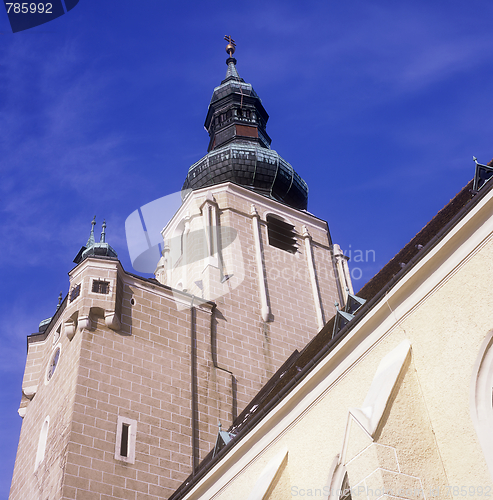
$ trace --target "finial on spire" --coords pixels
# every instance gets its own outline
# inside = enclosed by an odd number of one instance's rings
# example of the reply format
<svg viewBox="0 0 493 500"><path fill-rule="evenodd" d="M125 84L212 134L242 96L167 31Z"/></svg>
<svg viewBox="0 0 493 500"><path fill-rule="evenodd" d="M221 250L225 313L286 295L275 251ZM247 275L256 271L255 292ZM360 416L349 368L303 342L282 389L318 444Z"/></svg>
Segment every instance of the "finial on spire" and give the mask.
<svg viewBox="0 0 493 500"><path fill-rule="evenodd" d="M236 49L236 44L235 40L233 40L231 36L227 35L229 36L224 36L224 41L225 39L228 43L228 45L226 47L226 51L229 55L230 58L232 58L234 53Z"/></svg>
<svg viewBox="0 0 493 500"><path fill-rule="evenodd" d="M100 241L100 243L105 243L105 234L106 224L104 219L102 227L102 231Z"/></svg>
<svg viewBox="0 0 493 500"><path fill-rule="evenodd" d="M94 227L96 224L96 216L94 216L90 236L85 246L81 248L74 260L75 264L80 264L85 258L90 256L99 257L106 257L117 258L118 256L116 252L106 241L106 224L105 220L103 221L100 241L96 243L94 236Z"/></svg>
<svg viewBox="0 0 493 500"><path fill-rule="evenodd" d="M58 310L61 304L62 298L63 296L61 291L58 298L58 304L56 310Z"/></svg>
<svg viewBox="0 0 493 500"><path fill-rule="evenodd" d="M86 248L88 248L93 245L94 245L95 241L94 236L94 227L96 224L96 217L95 215L91 223L91 226L92 224L90 235L88 240L86 244Z"/></svg>

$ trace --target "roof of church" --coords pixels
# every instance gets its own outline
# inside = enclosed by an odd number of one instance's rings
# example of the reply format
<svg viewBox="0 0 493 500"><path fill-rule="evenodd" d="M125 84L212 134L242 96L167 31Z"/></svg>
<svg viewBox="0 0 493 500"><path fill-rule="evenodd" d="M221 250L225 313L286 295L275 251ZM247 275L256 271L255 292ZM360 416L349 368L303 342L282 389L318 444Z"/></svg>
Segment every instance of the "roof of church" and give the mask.
<svg viewBox="0 0 493 500"><path fill-rule="evenodd" d="M230 43L227 47L228 55L226 76L219 86L214 89L204 125L210 136L208 154L190 167L183 186L184 194L189 188L193 190L226 182L232 182L246 187L266 196L298 209L307 209L308 185L295 171L292 166L275 151L270 148L271 140L266 131L266 126L269 116L265 110L259 97L250 83L246 83L239 75L236 66L236 59L232 57L235 47Z"/></svg>
<svg viewBox="0 0 493 500"><path fill-rule="evenodd" d="M366 302L356 314L355 318L344 327L336 336L332 337L335 316L331 318L318 334L309 342L301 352L295 351L291 356L271 378L235 420L229 431L236 434L233 440L214 456L210 452L202 461L198 470L185 481L168 500L177 500L190 488L243 437L301 381L366 315L385 293L404 277L414 266L420 260L493 188L493 182L487 183L479 192L472 189L474 181L472 179L437 215L374 276L358 293L359 297L366 299Z"/></svg>

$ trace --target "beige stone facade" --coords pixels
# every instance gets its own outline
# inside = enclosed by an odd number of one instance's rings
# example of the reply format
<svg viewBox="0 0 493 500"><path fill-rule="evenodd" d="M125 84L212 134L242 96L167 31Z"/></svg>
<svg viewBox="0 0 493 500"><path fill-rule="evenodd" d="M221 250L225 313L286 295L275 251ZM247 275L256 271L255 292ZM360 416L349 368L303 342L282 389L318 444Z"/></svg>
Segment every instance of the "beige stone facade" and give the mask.
<svg viewBox="0 0 493 500"><path fill-rule="evenodd" d="M307 212L277 201L293 187L296 172L274 152L264 155L236 136L235 148L220 148L213 154L216 162L209 171L209 155L187 178L188 184L200 180L162 232L163 250L152 280L127 273L103 238L97 245L92 236L76 258L77 266L70 271L69 292L46 329L30 336L19 413L23 421L9 500L161 500L283 500L306 497L333 500L420 499L493 496L493 273L493 184L486 183L478 192L469 184L388 264L354 297L346 258L330 238L327 223ZM255 120L255 114L243 115L243 90L239 98L231 83L230 115L218 105L210 134L223 133L230 121ZM233 173L236 164L244 186L207 178ZM297 206L306 206L306 184L299 180ZM276 184L280 161L289 185ZM256 151L247 168L240 150ZM230 60L227 79L241 83ZM270 195L262 183L273 173ZM256 160L269 157L258 174ZM249 112L265 113L258 102ZM251 185L245 178L253 167Z"/></svg>
<svg viewBox="0 0 493 500"><path fill-rule="evenodd" d="M490 292L493 287L493 188L487 185L449 220L401 271L365 304L339 336L320 345L325 355L300 368L291 385L280 382L278 396L252 410L251 423L238 433L218 457L202 467L197 478L181 488L172 498L181 500L244 499L284 500L293 498L378 499L484 498L493 495L492 409L493 365L493 299Z"/></svg>
<svg viewBox="0 0 493 500"><path fill-rule="evenodd" d="M198 190L189 196L163 234L167 242L185 229L202 233L208 224L203 210L214 208L214 225L235 230L234 242L219 241L209 254L185 244L188 261L183 263L182 247L157 274L160 281L143 279L126 273L116 258L87 257L70 272L70 287L68 295L44 334L30 337L20 412L23 423L10 496L10 500L41 499L160 499L169 497L213 447L220 421L226 428L295 349L301 349L318 332L320 311L324 318L334 315L334 301L340 301L340 288L334 273L330 239L326 223L305 212L296 210L235 185L224 184L209 190ZM299 249L293 254L270 245L266 225L266 214L274 213L293 224ZM270 312L264 318L262 293ZM260 261L256 245L260 245Z"/></svg>

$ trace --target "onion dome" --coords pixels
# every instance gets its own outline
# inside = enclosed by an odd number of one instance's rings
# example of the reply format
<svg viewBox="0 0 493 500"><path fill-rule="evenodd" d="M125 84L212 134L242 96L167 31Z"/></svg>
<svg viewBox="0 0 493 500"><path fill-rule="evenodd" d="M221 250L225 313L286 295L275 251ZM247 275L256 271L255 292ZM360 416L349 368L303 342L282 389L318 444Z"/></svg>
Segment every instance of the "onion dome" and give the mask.
<svg viewBox="0 0 493 500"><path fill-rule="evenodd" d="M188 174L183 186L183 190L193 190L226 182L232 182L299 209L307 209L308 187L304 180L294 171L293 167L276 152L270 148L271 140L266 131L266 125L269 117L251 84L247 83L240 77L236 68L237 61L232 56L235 51L235 42L229 37L224 38L229 42L226 48L228 53L226 78L214 90L205 121L205 127L210 137L208 154L189 168Z"/></svg>

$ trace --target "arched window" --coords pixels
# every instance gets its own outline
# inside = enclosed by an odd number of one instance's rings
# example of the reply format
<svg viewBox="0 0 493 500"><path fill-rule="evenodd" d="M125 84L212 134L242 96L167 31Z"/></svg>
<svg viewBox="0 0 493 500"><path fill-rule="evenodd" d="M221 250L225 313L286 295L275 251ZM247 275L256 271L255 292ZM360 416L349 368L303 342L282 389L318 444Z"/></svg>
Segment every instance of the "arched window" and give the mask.
<svg viewBox="0 0 493 500"><path fill-rule="evenodd" d="M471 417L476 430L483 453L491 475L493 478L493 435L491 431L493 425L493 331L490 331L486 336L481 346L474 368L471 382L470 405Z"/></svg>
<svg viewBox="0 0 493 500"><path fill-rule="evenodd" d="M36 471L41 462L44 460L46 448L48 432L50 418L47 416L42 426L38 442L38 446L36 455L35 466L35 471Z"/></svg>
<svg viewBox="0 0 493 500"><path fill-rule="evenodd" d="M351 490L350 486L347 472L346 472L342 483L341 490L339 496L339 500L351 500Z"/></svg>
<svg viewBox="0 0 493 500"><path fill-rule="evenodd" d="M339 454L334 459L331 469L331 476L330 491L329 495L328 500L352 500L351 492L351 488L346 468L342 463L338 463L339 461Z"/></svg>

